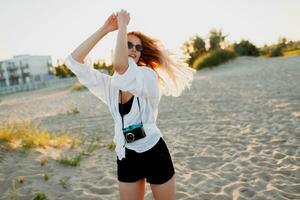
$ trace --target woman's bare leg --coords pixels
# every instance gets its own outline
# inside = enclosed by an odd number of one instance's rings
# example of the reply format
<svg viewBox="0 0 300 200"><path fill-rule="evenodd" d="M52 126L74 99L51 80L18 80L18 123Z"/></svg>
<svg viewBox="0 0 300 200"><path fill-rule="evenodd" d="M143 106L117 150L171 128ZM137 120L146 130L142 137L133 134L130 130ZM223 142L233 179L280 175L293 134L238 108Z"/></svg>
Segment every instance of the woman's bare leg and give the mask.
<svg viewBox="0 0 300 200"><path fill-rule="evenodd" d="M150 184L151 189L155 200L174 200L176 199L175 190L175 175L173 175L173 177L165 183L161 184Z"/></svg>
<svg viewBox="0 0 300 200"><path fill-rule="evenodd" d="M145 178L142 179L136 182L132 183L127 183L118 181L119 188L120 194L120 199L123 200L142 200L144 199L145 187Z"/></svg>

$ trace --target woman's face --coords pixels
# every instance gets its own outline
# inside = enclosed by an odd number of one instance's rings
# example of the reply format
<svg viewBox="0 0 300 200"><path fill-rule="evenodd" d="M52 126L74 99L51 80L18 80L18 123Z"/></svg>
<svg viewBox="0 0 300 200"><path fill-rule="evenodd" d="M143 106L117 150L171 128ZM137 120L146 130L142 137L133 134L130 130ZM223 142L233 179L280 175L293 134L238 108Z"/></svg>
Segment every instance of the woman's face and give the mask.
<svg viewBox="0 0 300 200"><path fill-rule="evenodd" d="M137 64L137 62L138 62L141 55L141 51L138 50L141 50L139 46L138 47L135 45L142 45L141 41L137 36L133 35L129 35L127 36L128 42L129 43L133 44L129 46L128 49L128 56L133 58Z"/></svg>

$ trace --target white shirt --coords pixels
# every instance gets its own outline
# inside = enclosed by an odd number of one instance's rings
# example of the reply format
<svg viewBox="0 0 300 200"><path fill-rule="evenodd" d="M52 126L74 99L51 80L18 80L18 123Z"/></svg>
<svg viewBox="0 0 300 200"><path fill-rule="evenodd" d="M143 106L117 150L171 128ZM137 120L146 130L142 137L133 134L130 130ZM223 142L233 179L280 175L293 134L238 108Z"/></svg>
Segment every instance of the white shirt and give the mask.
<svg viewBox="0 0 300 200"><path fill-rule="evenodd" d="M111 76L100 72L93 68L92 62L87 58L82 64L73 59L71 55L69 55L66 60L65 64L77 77L80 83L86 86L89 90L94 95L107 105L115 122L115 132L113 141L117 145L115 150L119 159L125 158L125 147L140 153L151 149L159 140L162 135L156 124L156 121L158 113L158 105L161 98L162 94L159 88L158 77L155 71L148 67L142 66L137 66L133 58L129 57L128 62L129 66L123 75L116 72ZM122 129L122 119L119 110L119 90L131 92L134 96L133 103L130 112L123 117L124 121L124 128L135 123L141 123L141 117L146 135L147 136L131 143L126 143L125 140ZM139 97L140 105L140 113L136 97Z"/></svg>

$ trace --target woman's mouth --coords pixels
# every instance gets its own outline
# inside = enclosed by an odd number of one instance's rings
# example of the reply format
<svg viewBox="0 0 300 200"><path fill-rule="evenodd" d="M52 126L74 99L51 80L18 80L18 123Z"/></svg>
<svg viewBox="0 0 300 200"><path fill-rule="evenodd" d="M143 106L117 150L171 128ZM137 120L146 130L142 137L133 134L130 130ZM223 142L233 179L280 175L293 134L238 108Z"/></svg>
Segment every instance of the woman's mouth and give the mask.
<svg viewBox="0 0 300 200"><path fill-rule="evenodd" d="M128 55L134 59L136 58L136 55L132 54Z"/></svg>

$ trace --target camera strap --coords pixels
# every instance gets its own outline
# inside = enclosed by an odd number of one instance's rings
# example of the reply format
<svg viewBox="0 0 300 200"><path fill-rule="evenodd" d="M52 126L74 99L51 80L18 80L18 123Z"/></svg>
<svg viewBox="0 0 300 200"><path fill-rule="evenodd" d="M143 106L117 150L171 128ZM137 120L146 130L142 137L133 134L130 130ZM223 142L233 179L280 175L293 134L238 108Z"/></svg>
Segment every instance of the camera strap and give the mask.
<svg viewBox="0 0 300 200"><path fill-rule="evenodd" d="M122 96L122 92L120 89L121 97L121 111L122 115L121 113L122 121L122 131L124 128L124 124L123 113L124 115L123 111ZM142 118L140 110L140 106L139 97L137 97L138 105L141 119L141 123L143 126L142 119Z"/></svg>

